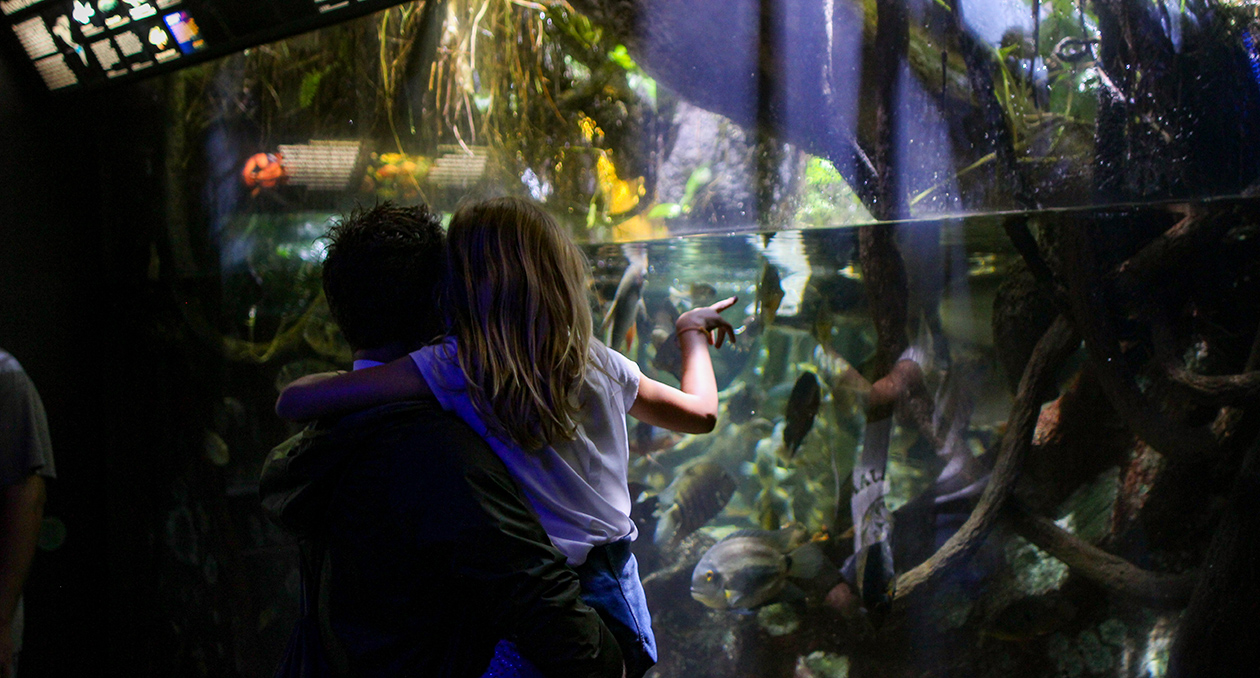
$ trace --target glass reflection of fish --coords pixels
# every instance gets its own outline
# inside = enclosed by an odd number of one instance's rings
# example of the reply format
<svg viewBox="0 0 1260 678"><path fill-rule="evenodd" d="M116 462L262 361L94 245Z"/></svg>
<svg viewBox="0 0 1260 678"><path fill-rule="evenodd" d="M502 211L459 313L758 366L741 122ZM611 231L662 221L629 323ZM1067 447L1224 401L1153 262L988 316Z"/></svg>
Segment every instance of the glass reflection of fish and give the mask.
<svg viewBox="0 0 1260 678"><path fill-rule="evenodd" d="M624 252L629 261L616 290L613 300L607 310L601 326L605 344L615 350L623 350L629 347L634 340L636 321L639 315L646 313L642 301L642 292L648 268L647 248L627 245Z"/></svg>
<svg viewBox="0 0 1260 678"><path fill-rule="evenodd" d="M790 394L785 413L786 422L783 437L785 458L790 460L795 454L805 436L812 427L820 406L821 394L819 383L813 372L805 371L798 378Z"/></svg>
<svg viewBox="0 0 1260 678"><path fill-rule="evenodd" d="M681 540L708 522L723 510L733 495L736 488L736 481L720 466L708 461L701 461L684 469L660 496L660 504L669 506L661 514L656 526L654 541L658 545Z"/></svg>
<svg viewBox="0 0 1260 678"><path fill-rule="evenodd" d="M716 609L753 609L778 600L803 597L804 593L796 582L826 585L838 581L838 574L816 544L806 542L804 530L785 528L773 531L751 529L734 532L710 548L699 561L693 572L691 587L692 597L706 606Z"/></svg>
<svg viewBox="0 0 1260 678"><path fill-rule="evenodd" d="M757 316L761 323L762 327L767 327L773 324L778 309L785 295L780 275L776 267L767 260L763 265L762 275L758 284L756 300Z"/></svg>

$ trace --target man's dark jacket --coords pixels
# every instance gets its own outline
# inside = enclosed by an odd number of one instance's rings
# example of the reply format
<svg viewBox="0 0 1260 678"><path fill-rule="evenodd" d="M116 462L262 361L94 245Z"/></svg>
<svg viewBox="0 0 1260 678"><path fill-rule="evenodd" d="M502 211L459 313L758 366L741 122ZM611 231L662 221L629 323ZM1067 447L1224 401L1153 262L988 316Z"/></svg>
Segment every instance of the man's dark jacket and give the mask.
<svg viewBox="0 0 1260 678"><path fill-rule="evenodd" d="M267 461L259 488L266 511L279 525L305 539L326 540L330 573L324 577L327 620L352 673L371 676L478 676L485 670L498 639L509 638L548 676L621 676L621 654L614 640L595 612L581 602L578 578L552 546L509 472L482 439L454 415L423 403L400 403L358 413L324 426L312 427L273 450Z"/></svg>

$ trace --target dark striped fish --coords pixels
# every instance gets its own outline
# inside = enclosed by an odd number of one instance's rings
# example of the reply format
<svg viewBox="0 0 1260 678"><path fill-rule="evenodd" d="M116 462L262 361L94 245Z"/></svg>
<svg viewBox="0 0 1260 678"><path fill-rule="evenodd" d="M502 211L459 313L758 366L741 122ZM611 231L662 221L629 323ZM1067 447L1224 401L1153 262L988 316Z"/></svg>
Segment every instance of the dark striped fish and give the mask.
<svg viewBox="0 0 1260 678"><path fill-rule="evenodd" d="M654 540L657 545L679 541L708 522L725 508L736 488L736 481L720 466L711 462L701 461L686 468L660 496L661 506L667 506L658 519Z"/></svg>
<svg viewBox="0 0 1260 678"><path fill-rule="evenodd" d="M807 541L802 544L802 535L791 527L773 531L751 529L734 532L710 548L702 557L693 570L691 593L694 599L711 608L751 610L783 598L799 598L805 595L796 583L827 591L840 580L839 574L817 545Z"/></svg>
<svg viewBox="0 0 1260 678"><path fill-rule="evenodd" d="M783 435L785 458L789 460L793 457L806 435L812 427L820 406L821 392L817 377L811 372L802 372L795 384L789 397L785 414L786 421Z"/></svg>

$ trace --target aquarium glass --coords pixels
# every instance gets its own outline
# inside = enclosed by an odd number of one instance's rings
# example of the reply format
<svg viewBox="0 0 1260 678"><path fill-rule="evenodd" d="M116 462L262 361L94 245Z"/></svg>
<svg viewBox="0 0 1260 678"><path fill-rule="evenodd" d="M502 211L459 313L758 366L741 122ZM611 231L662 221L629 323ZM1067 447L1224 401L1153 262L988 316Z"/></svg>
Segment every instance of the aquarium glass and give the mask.
<svg viewBox="0 0 1260 678"><path fill-rule="evenodd" d="M661 655L650 676L1104 676L1157 678L1228 655L1208 630L1236 583L1249 519L1235 479L1254 469L1260 306L1260 206L1250 197L1260 173L1260 57L1255 6L1227 1L879 0L640 2L488 0L409 4L163 76L166 236L150 260L150 278L173 289L186 340L210 357L221 390L197 444L230 502L237 539L214 543L247 572L248 604L234 611L276 659L297 615L297 567L293 540L266 522L256 502L257 476L269 450L301 427L276 419L271 406L282 387L305 374L350 368L351 355L321 293L322 233L349 210L386 201L427 204L446 216L464 201L509 194L537 200L580 243L591 264L590 302L597 337L637 362L645 376L677 386L681 361L673 324L680 313L730 297L735 342L711 350L721 402L714 432L688 436L630 421L630 484L639 536L634 545ZM190 540L208 528L195 519L198 499L176 492L169 531ZM771 574L752 580L751 548L772 561ZM184 54L198 43L167 20Z"/></svg>

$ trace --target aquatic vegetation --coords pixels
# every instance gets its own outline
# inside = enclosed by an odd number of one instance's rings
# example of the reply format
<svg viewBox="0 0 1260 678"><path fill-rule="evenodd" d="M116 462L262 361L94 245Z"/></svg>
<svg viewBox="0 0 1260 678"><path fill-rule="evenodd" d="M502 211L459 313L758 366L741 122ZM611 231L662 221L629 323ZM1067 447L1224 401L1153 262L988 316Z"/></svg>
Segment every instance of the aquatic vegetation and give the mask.
<svg viewBox="0 0 1260 678"><path fill-rule="evenodd" d="M788 635L800 628L800 619L789 605L782 603L775 603L759 608L756 615L758 625L770 636L775 637Z"/></svg>
<svg viewBox="0 0 1260 678"><path fill-rule="evenodd" d="M373 154L371 163L367 167L360 190L366 193L373 193L382 200L400 200L404 202L414 202L422 196L421 185L426 179L432 164L431 159L423 156L400 153Z"/></svg>
<svg viewBox="0 0 1260 678"><path fill-rule="evenodd" d="M848 678L850 667L849 657L821 651L815 651L806 656L800 657L797 664L796 675L805 678Z"/></svg>
<svg viewBox="0 0 1260 678"><path fill-rule="evenodd" d="M1006 544L1006 558L1016 575L1018 589L1029 595L1041 595L1058 589L1068 577L1069 568L1064 563L1021 538L1016 537Z"/></svg>

